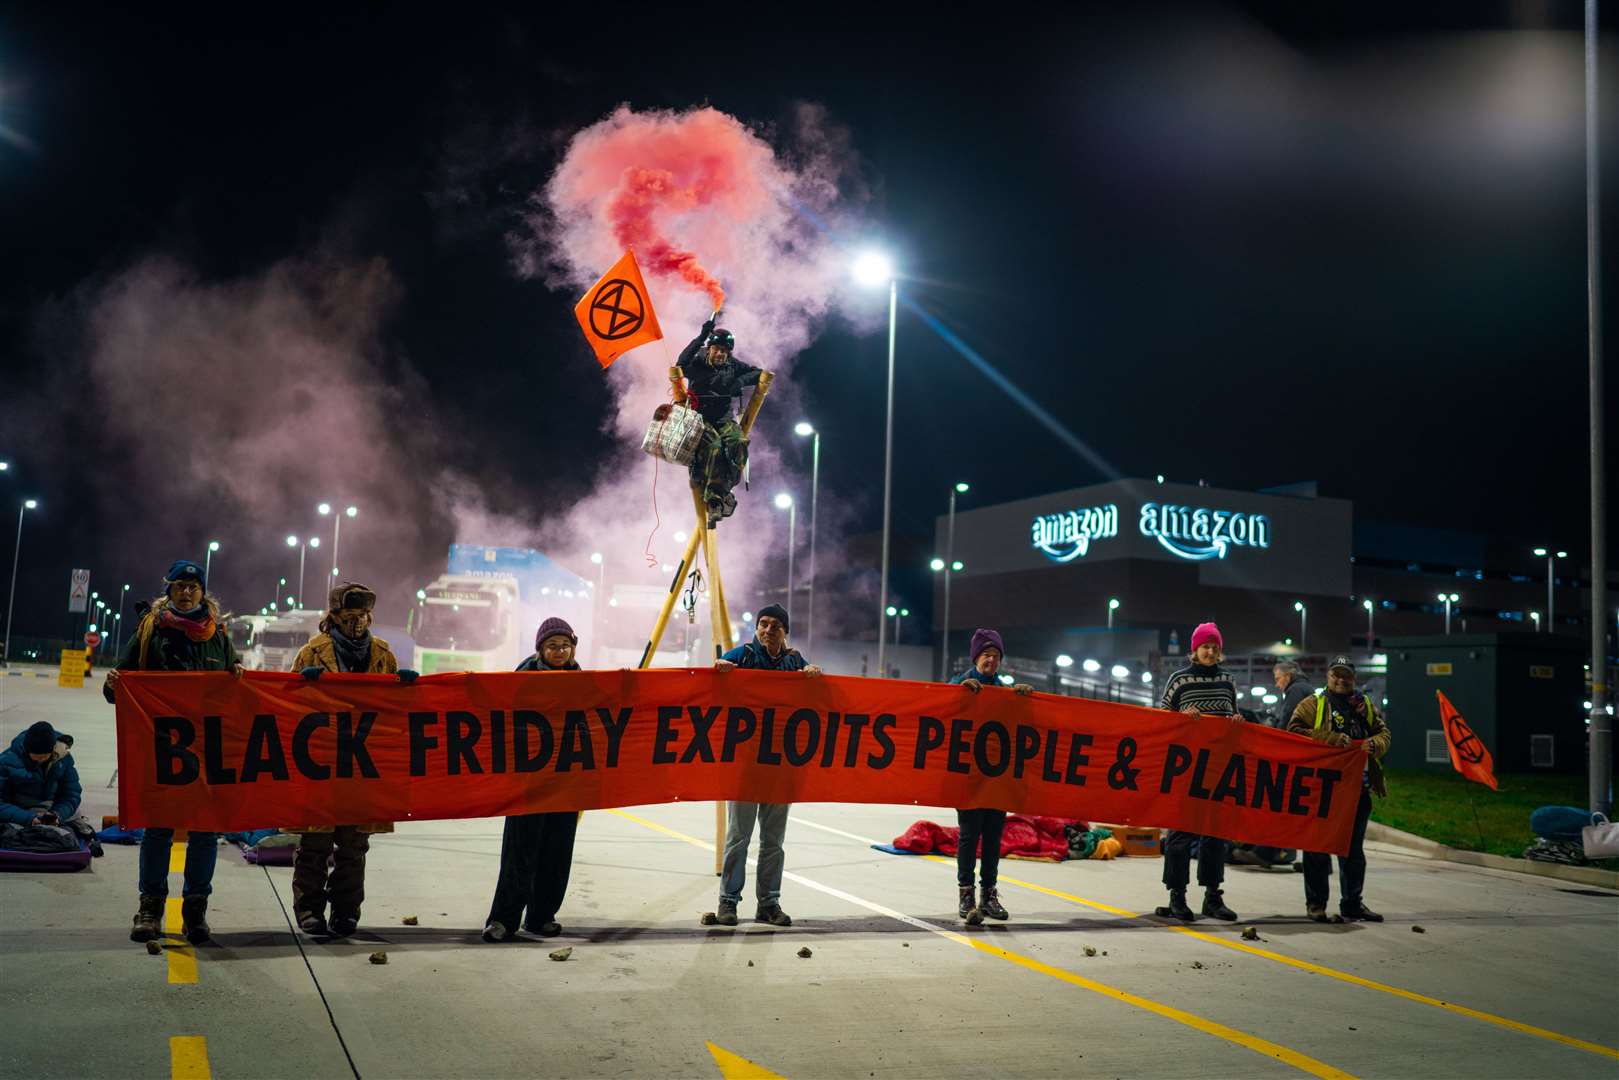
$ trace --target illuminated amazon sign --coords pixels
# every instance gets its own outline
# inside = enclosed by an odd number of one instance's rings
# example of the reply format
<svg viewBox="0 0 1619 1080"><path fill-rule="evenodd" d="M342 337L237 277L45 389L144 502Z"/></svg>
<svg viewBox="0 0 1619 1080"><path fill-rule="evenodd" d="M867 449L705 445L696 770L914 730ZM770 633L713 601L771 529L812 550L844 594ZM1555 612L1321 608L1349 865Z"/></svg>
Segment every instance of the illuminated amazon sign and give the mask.
<svg viewBox="0 0 1619 1080"><path fill-rule="evenodd" d="M1141 508L1139 526L1142 536L1155 538L1169 553L1188 560L1224 559L1230 546L1270 547L1271 522L1265 515L1147 502Z"/></svg>
<svg viewBox="0 0 1619 1080"><path fill-rule="evenodd" d="M1103 506L1074 510L1062 513L1037 516L1032 522L1032 545L1054 561L1064 563L1087 555L1092 540L1115 537L1118 533L1118 508L1114 503Z"/></svg>

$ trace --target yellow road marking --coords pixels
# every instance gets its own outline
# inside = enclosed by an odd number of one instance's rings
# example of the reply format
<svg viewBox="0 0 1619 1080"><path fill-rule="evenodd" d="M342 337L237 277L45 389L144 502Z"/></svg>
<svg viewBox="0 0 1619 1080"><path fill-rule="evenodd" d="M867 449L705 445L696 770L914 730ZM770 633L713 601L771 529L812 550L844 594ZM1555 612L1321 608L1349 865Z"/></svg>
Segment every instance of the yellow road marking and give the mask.
<svg viewBox="0 0 1619 1080"><path fill-rule="evenodd" d="M171 847L169 861L169 873L183 873L186 865L186 854L187 848L185 842L175 842Z"/></svg>
<svg viewBox="0 0 1619 1080"><path fill-rule="evenodd" d="M1313 1076L1338 1080L1352 1080L1352 1075L1294 1050L1168 1005L1142 997L994 945L988 944L957 932L946 930L920 919L866 900L788 871L784 876L808 887L1022 967L1177 1022L1294 1067ZM649 829L705 850L712 850L712 844L624 811L613 809L608 812Z"/></svg>
<svg viewBox="0 0 1619 1080"><path fill-rule="evenodd" d="M171 1070L172 1080L211 1080L211 1072L207 1057L206 1039L201 1036L175 1036L170 1038Z"/></svg>
<svg viewBox="0 0 1619 1080"><path fill-rule="evenodd" d="M182 933L182 900L170 897L166 899L165 908L164 931L167 936L180 938L182 944L169 944L165 949L168 967L168 982L172 984L194 984L199 980L195 950L190 944L185 942Z"/></svg>
<svg viewBox="0 0 1619 1080"><path fill-rule="evenodd" d="M717 1065L724 1080L787 1080L781 1075L745 1059L719 1046L710 1040L706 1044Z"/></svg>
<svg viewBox="0 0 1619 1080"><path fill-rule="evenodd" d="M1618 1060L1619 1049L1591 1042L1379 982L1268 950L1185 927L1169 925L1160 928L1343 982L1390 994L1397 997L1489 1023L1505 1028ZM1128 918L1140 918L1141 914L1019 879L1002 876L1001 881L1089 908ZM862 841L866 838L795 817L795 821ZM923 856L933 861L953 865L953 861L937 856Z"/></svg>

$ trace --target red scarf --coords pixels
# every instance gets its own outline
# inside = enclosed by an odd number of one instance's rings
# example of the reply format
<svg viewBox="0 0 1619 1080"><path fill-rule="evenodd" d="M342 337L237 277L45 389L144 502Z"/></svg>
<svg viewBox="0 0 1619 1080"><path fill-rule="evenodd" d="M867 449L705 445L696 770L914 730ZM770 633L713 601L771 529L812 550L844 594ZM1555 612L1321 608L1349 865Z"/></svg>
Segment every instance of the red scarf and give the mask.
<svg viewBox="0 0 1619 1080"><path fill-rule="evenodd" d="M159 615L159 623L163 628L182 631L189 640L199 643L208 641L216 634L216 623L210 611L204 607L202 619L185 618L166 606Z"/></svg>

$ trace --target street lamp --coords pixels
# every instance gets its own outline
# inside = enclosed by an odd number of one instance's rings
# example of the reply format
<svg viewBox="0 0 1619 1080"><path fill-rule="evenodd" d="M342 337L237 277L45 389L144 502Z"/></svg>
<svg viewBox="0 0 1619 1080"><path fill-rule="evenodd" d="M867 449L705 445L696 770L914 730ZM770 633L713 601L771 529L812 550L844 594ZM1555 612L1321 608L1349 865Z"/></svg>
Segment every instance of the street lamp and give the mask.
<svg viewBox="0 0 1619 1080"><path fill-rule="evenodd" d="M947 679L949 674L948 657L950 638L950 592L952 574L962 569L962 564L953 557L954 522L957 496L966 493L971 489L967 482L956 482L953 486L950 495L947 532L946 556L942 566L934 568L945 571L944 591L942 666L941 679Z"/></svg>
<svg viewBox="0 0 1619 1080"><path fill-rule="evenodd" d="M1120 601L1116 598L1110 598L1107 607L1107 627L1110 632L1113 628L1114 624L1114 613L1120 606Z"/></svg>
<svg viewBox="0 0 1619 1080"><path fill-rule="evenodd" d="M794 549L796 545L796 505L791 495L782 491L775 496L774 504L777 509L787 510L789 515L789 541L787 551L786 605L790 613L792 602L794 558Z"/></svg>
<svg viewBox="0 0 1619 1080"><path fill-rule="evenodd" d="M1368 598L1363 600L1362 605L1367 614L1367 646L1368 650L1372 650L1374 643L1374 605L1372 600Z"/></svg>
<svg viewBox="0 0 1619 1080"><path fill-rule="evenodd" d="M1536 632L1541 631L1541 613L1537 611L1530 611L1529 615L1535 626Z"/></svg>
<svg viewBox="0 0 1619 1080"><path fill-rule="evenodd" d="M116 636L114 646L114 656L121 656L121 647L122 643L121 632L121 614L131 584L127 583L122 586L119 597L119 605L117 617L115 621Z"/></svg>
<svg viewBox="0 0 1619 1080"><path fill-rule="evenodd" d="M868 252L858 257L852 267L856 282L869 287L878 287L886 282L889 288L888 361L887 376L883 509L879 603L879 613L887 611L892 508L892 477L896 320L897 314L897 282L890 259L880 253ZM886 620L879 618L877 665L880 672L885 672L885 642Z"/></svg>
<svg viewBox="0 0 1619 1080"><path fill-rule="evenodd" d="M317 512L323 516L329 515L333 517L334 525L334 532L332 544L332 564L331 575L334 580L338 574L337 560L341 520L344 515L351 519L356 517L358 512L357 507L351 505L344 509L341 515L335 513L330 503L322 502L317 507Z"/></svg>
<svg viewBox="0 0 1619 1080"><path fill-rule="evenodd" d="M220 549L220 543L216 540L209 541L205 555L205 566L204 579L206 580L211 571L211 556Z"/></svg>
<svg viewBox="0 0 1619 1080"><path fill-rule="evenodd" d="M1065 669L1072 666L1074 662L1073 658L1069 655L1065 654L1059 654L1055 659L1055 663L1057 667Z"/></svg>
<svg viewBox="0 0 1619 1080"><path fill-rule="evenodd" d="M1294 610L1299 613L1301 624L1300 643L1299 647L1301 652L1307 651L1307 609L1302 601L1295 601Z"/></svg>
<svg viewBox="0 0 1619 1080"><path fill-rule="evenodd" d="M1085 672L1093 674L1101 670L1101 664L1093 658L1087 658L1082 663L1082 667Z"/></svg>
<svg viewBox="0 0 1619 1080"><path fill-rule="evenodd" d="M300 538L295 535L287 535L286 542L289 547L298 547L300 559L299 561L298 590L299 595L304 595L305 567L305 556L308 545L300 541Z"/></svg>
<svg viewBox="0 0 1619 1080"><path fill-rule="evenodd" d="M14 549L13 571L8 599L8 610L4 654L0 659L9 667L11 655L10 644L12 617L18 562L20 555L20 544L24 512L37 508L37 500L27 499L22 502L19 511L17 534Z"/></svg>
<svg viewBox="0 0 1619 1080"><path fill-rule="evenodd" d="M895 619L894 639L896 647L900 644L900 638L903 618L911 615L908 608L891 605L886 608L886 613Z"/></svg>
<svg viewBox="0 0 1619 1080"><path fill-rule="evenodd" d="M1445 634L1448 636L1451 632L1451 627L1452 605L1459 600L1459 595L1455 592L1447 594L1442 592L1438 594L1438 599L1444 603L1445 619Z"/></svg>
<svg viewBox="0 0 1619 1080"><path fill-rule="evenodd" d="M1554 559L1567 558L1568 552L1560 550L1554 551L1544 547L1538 547L1533 550L1536 556L1545 557L1547 564L1547 609L1545 626L1549 632L1555 624L1554 575Z"/></svg>
<svg viewBox="0 0 1619 1080"><path fill-rule="evenodd" d="M1127 678L1129 674L1128 668L1122 664L1114 664L1110 670L1110 673L1114 679L1122 680Z"/></svg>
<svg viewBox="0 0 1619 1080"><path fill-rule="evenodd" d="M812 438L812 493L810 535L810 572L809 577L806 645L812 656L814 648L815 614L815 589L817 578L816 546L818 511L818 480L820 433L807 421L800 421L794 428L796 436Z"/></svg>

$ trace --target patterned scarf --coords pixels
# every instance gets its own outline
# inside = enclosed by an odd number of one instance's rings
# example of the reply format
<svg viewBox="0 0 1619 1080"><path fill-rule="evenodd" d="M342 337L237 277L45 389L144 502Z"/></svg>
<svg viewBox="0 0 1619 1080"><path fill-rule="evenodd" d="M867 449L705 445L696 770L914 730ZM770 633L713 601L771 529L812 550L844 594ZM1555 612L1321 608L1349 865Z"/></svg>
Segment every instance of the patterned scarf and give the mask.
<svg viewBox="0 0 1619 1080"><path fill-rule="evenodd" d="M369 672L372 639L368 630L357 638L348 638L334 622L328 630L341 671L364 673Z"/></svg>
<svg viewBox="0 0 1619 1080"><path fill-rule="evenodd" d="M166 607L159 613L159 625L164 628L183 632L190 641L197 643L205 642L213 638L216 632L216 623L207 606L201 606L189 617L178 613L171 607Z"/></svg>

